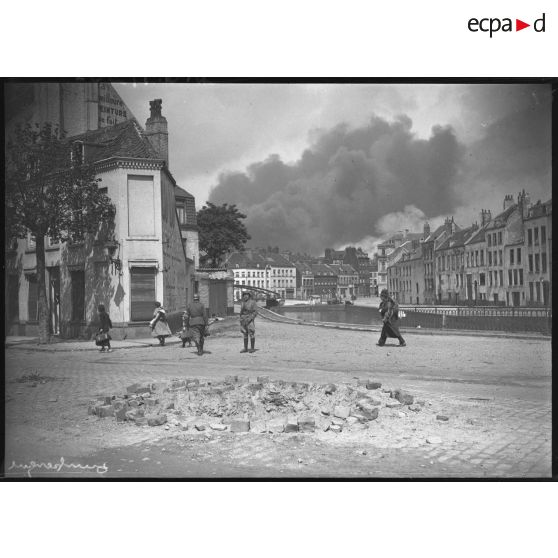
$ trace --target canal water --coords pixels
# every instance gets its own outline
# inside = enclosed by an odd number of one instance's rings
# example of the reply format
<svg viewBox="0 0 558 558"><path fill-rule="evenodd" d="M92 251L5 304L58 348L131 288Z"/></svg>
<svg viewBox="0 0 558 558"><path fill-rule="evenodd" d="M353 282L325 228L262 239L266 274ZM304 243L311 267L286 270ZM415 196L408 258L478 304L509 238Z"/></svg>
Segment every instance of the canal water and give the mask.
<svg viewBox="0 0 558 558"><path fill-rule="evenodd" d="M300 306L283 306L271 308L273 311L284 316L291 318L309 321L316 321L342 323L364 325L380 325L382 321L378 308L370 307L363 307L339 304L340 305Z"/></svg>

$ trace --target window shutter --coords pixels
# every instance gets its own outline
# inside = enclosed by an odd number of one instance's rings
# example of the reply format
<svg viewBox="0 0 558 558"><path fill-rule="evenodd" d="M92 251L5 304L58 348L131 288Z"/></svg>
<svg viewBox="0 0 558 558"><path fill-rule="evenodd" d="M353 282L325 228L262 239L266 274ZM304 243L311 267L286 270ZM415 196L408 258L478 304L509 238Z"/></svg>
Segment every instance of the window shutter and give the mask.
<svg viewBox="0 0 558 558"><path fill-rule="evenodd" d="M156 299L155 284L155 268L131 268L131 321L148 321L152 319L154 308L154 303Z"/></svg>

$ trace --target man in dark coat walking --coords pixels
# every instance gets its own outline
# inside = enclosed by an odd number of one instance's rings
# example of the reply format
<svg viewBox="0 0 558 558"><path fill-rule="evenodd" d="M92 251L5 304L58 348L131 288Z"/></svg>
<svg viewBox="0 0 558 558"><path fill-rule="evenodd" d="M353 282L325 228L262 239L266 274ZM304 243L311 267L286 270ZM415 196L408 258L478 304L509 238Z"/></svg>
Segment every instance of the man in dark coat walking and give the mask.
<svg viewBox="0 0 558 558"><path fill-rule="evenodd" d="M208 325L207 318L207 313L204 305L200 301L200 297L196 294L193 298L193 303L189 305L186 311L186 325L187 329L191 330L193 340L197 348L197 355L202 356L203 355L204 341L206 334L206 329Z"/></svg>
<svg viewBox="0 0 558 558"><path fill-rule="evenodd" d="M399 311L398 304L390 297L387 289L383 289L380 294L380 298L381 300L379 309L383 320L383 326L380 338L377 344L379 346L384 346L387 337L399 339L399 346L406 347L406 343L401 335L399 329Z"/></svg>

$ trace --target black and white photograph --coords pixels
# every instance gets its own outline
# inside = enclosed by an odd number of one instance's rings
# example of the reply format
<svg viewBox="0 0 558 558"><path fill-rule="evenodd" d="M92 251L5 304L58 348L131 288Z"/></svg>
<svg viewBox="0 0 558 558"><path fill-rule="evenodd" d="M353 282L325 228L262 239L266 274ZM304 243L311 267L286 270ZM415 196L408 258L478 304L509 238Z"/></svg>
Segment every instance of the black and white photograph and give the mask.
<svg viewBox="0 0 558 558"><path fill-rule="evenodd" d="M402 80L40 79L4 79L5 187L5 478L18 479L550 479L552 475L551 341L552 337L552 82L548 80Z"/></svg>

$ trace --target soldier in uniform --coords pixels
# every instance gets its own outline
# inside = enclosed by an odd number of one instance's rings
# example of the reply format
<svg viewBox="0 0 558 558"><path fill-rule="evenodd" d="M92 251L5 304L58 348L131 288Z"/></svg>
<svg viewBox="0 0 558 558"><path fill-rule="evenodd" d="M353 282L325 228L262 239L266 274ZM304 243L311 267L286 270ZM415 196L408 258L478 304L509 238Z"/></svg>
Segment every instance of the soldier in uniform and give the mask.
<svg viewBox="0 0 558 558"><path fill-rule="evenodd" d="M381 300L379 308L383 321L383 326L380 338L377 344L379 346L384 346L387 337L399 339L399 346L405 347L406 345L405 341L401 335L399 329L399 310L397 302L389 296L389 293L387 289L383 289L380 294L380 298Z"/></svg>
<svg viewBox="0 0 558 558"><path fill-rule="evenodd" d="M200 297L196 294L193 298L193 303L189 305L186 311L186 329L191 332L191 336L197 348L198 357L203 355L204 341L208 324L207 319L207 313L204 305L200 301Z"/></svg>
<svg viewBox="0 0 558 558"><path fill-rule="evenodd" d="M244 353L248 352L252 353L255 352L255 319L257 315L257 306L256 302L249 291L244 291L242 294L242 299L240 313L240 321L241 331L243 335L244 348L239 352ZM248 349L248 338L250 338L250 349Z"/></svg>

